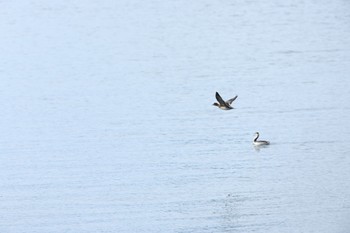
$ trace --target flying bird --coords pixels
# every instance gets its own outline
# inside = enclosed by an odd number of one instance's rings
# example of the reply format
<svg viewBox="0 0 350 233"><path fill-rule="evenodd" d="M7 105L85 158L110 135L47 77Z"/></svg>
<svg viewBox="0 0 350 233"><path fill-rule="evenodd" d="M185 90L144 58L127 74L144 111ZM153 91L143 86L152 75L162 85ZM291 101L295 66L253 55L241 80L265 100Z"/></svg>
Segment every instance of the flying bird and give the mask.
<svg viewBox="0 0 350 233"><path fill-rule="evenodd" d="M220 96L218 92L217 91L215 96L218 102L219 103L213 103L213 105L218 107L223 110L229 110L234 108L231 105L234 100L238 97L237 95L234 97L226 101L223 100L221 96Z"/></svg>

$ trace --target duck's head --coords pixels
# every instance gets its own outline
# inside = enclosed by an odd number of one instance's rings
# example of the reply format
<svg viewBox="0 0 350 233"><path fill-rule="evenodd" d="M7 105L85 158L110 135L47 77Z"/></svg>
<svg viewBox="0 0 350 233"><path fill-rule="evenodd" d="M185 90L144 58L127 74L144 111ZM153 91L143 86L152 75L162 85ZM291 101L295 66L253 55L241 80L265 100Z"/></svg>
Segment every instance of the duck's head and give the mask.
<svg viewBox="0 0 350 233"><path fill-rule="evenodd" d="M214 106L220 107L219 106L219 104L215 102L216 103L211 104Z"/></svg>

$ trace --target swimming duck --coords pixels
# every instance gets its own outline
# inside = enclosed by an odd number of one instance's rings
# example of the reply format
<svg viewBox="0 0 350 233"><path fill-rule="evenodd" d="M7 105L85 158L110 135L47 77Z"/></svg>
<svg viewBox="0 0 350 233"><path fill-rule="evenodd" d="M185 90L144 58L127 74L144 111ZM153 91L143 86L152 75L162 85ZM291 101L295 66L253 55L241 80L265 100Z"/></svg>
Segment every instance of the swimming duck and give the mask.
<svg viewBox="0 0 350 233"><path fill-rule="evenodd" d="M254 138L253 144L256 146L267 145L271 144L270 143L269 141L260 140L256 140L259 138L259 132L256 132Z"/></svg>
<svg viewBox="0 0 350 233"><path fill-rule="evenodd" d="M229 110L234 108L231 105L234 100L238 97L237 95L233 98L226 101L223 100L221 96L220 96L218 92L216 92L216 98L218 102L219 103L214 103L213 105L218 107L223 110Z"/></svg>

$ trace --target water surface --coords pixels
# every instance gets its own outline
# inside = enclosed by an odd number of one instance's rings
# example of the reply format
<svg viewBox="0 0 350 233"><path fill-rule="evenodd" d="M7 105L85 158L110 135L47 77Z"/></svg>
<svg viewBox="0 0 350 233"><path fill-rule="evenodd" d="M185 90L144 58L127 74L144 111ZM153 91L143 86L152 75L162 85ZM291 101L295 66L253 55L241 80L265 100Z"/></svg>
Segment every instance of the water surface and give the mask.
<svg viewBox="0 0 350 233"><path fill-rule="evenodd" d="M226 232L330 232L345 233L349 231L350 205L350 146L348 141L350 106L350 66L350 4L346 1L206 1L192 2L180 0L174 1L87 1L75 0L71 2L34 0L24 2L16 0L0 3L0 49L1 103L0 124L0 232L17 232L177 232L181 233ZM216 90L226 99L239 95L232 111L223 111L212 106ZM271 145L261 149L252 147L252 137L258 130L262 139L271 140Z"/></svg>

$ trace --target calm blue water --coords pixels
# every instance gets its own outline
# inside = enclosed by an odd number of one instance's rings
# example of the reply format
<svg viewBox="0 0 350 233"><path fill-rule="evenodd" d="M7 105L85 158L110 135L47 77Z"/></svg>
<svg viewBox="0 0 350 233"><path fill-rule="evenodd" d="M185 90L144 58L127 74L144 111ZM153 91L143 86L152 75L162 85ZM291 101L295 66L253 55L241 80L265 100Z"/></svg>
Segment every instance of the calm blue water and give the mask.
<svg viewBox="0 0 350 233"><path fill-rule="evenodd" d="M350 231L350 145L348 141L350 106L350 3L344 0L326 1L267 1L188 1L132 0L74 1L15 0L0 2L0 106L0 231L8 233L31 232L116 232L120 233L153 232L199 233L210 232L285 232L346 233ZM216 90L226 99L238 95L232 111L223 111L212 106ZM253 148L252 139L257 130L263 139L271 141L271 145L264 148Z"/></svg>

